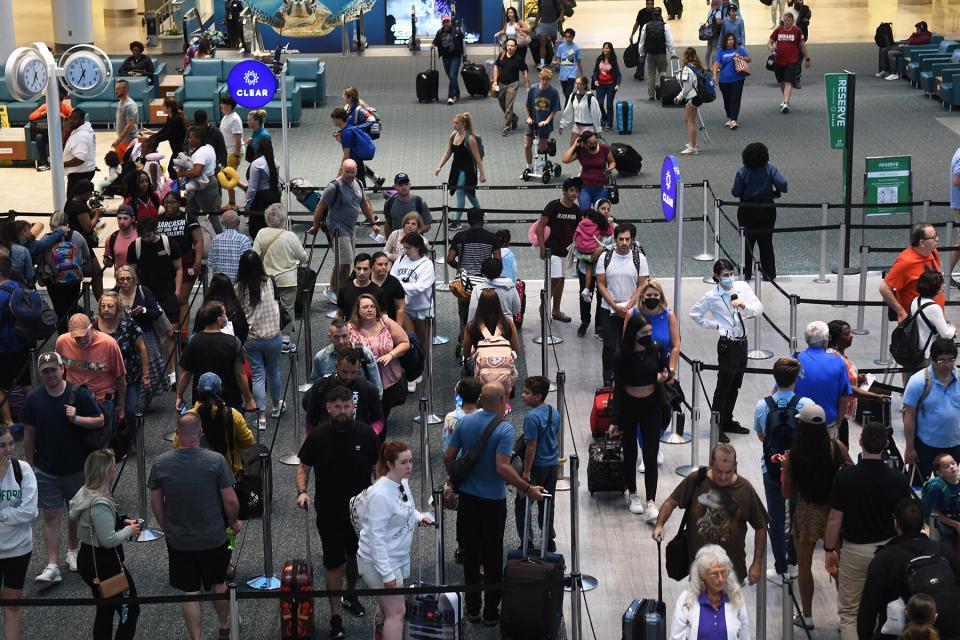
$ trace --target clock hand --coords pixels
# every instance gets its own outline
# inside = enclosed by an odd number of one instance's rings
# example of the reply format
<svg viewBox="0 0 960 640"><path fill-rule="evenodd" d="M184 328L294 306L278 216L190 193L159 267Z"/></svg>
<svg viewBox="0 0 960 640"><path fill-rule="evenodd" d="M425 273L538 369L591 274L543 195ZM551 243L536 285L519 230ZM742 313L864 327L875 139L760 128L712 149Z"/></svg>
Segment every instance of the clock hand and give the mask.
<svg viewBox="0 0 960 640"><path fill-rule="evenodd" d="M85 75L86 70L87 69L83 68L80 70L82 71L79 79L78 82L82 82Z"/></svg>

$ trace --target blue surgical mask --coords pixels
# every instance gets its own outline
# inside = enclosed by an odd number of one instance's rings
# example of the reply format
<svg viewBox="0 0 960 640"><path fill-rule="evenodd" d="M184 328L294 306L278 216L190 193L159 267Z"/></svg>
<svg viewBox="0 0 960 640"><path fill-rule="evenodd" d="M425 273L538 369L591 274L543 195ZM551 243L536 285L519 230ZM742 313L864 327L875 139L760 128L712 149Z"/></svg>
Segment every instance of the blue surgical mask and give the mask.
<svg viewBox="0 0 960 640"><path fill-rule="evenodd" d="M725 289L730 289L733 287L734 281L732 277L728 276L720 279L720 285Z"/></svg>

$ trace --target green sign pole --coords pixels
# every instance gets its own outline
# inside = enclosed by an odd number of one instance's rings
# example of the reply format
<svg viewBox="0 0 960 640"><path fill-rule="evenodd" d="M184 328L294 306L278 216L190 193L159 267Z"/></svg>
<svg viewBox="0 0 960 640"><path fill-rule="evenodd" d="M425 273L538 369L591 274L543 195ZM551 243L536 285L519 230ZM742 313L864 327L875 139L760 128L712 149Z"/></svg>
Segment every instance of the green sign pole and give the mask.
<svg viewBox="0 0 960 640"><path fill-rule="evenodd" d="M842 193L844 205L844 217L846 225L846 233L845 252L843 258L843 268L849 268L850 248L850 227L852 216L852 161L854 142L855 74L847 71L840 73L829 73L824 75L826 95L830 144L832 149L841 149L843 153L842 162Z"/></svg>

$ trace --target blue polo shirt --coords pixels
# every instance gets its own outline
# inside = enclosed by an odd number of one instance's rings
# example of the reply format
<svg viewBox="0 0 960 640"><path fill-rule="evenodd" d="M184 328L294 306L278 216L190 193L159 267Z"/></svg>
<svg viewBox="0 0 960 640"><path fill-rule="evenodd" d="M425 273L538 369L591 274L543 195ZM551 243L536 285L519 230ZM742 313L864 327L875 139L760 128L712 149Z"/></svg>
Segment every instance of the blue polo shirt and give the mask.
<svg viewBox="0 0 960 640"><path fill-rule="evenodd" d="M527 412L523 425L524 438L528 441L534 440L537 444L533 467L540 467L556 465L559 461L559 453L558 436L560 424L560 417L558 411L549 405L545 403Z"/></svg>
<svg viewBox="0 0 960 640"><path fill-rule="evenodd" d="M765 435L766 424L769 411L765 398L761 398L758 402L755 409L754 429L757 434L761 435ZM781 390L776 392L771 396L778 406L782 407L786 407L794 395L799 395L792 391ZM796 412L798 413L805 407L814 403L810 398L801 396L796 406ZM761 459L760 466L762 474L766 474L765 457L761 451Z"/></svg>
<svg viewBox="0 0 960 640"><path fill-rule="evenodd" d="M501 500L506 498L506 484L496 471L496 454L512 456L514 436L514 427L504 419L495 429L486 444L478 461L469 474L466 481L459 488L462 492L477 497L492 500ZM459 449L457 457L461 457L470 449L478 443L484 430L495 414L486 410L463 416L450 437L449 446Z"/></svg>
<svg viewBox="0 0 960 640"><path fill-rule="evenodd" d="M945 388L933 372L933 364L927 368L912 375L905 388L903 398L903 405L916 408L925 387L925 373L930 376L931 388L917 413L916 428L916 437L929 446L936 448L948 448L960 444L960 381L956 368L953 369L950 382Z"/></svg>
<svg viewBox="0 0 960 640"><path fill-rule="evenodd" d="M796 393L809 398L823 409L827 424L838 422L838 405L840 397L852 395L847 368L842 358L838 355L827 353L823 346L809 346L806 350L796 356L802 367L795 389Z"/></svg>

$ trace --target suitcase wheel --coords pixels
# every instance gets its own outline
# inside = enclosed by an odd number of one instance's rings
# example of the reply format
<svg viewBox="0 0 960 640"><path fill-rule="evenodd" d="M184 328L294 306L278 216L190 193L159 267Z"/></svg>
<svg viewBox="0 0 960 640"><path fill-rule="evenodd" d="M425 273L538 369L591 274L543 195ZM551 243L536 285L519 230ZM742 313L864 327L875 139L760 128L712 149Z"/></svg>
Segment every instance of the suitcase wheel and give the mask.
<svg viewBox="0 0 960 640"><path fill-rule="evenodd" d="M550 167L545 166L543 171L541 175L541 180L543 184L549 184L551 178Z"/></svg>
<svg viewBox="0 0 960 640"><path fill-rule="evenodd" d="M522 180L526 182L529 178L529 169L524 168L522 175Z"/></svg>
<svg viewBox="0 0 960 640"><path fill-rule="evenodd" d="M561 167L558 163L553 166L553 173L555 177L559 177L561 174Z"/></svg>

